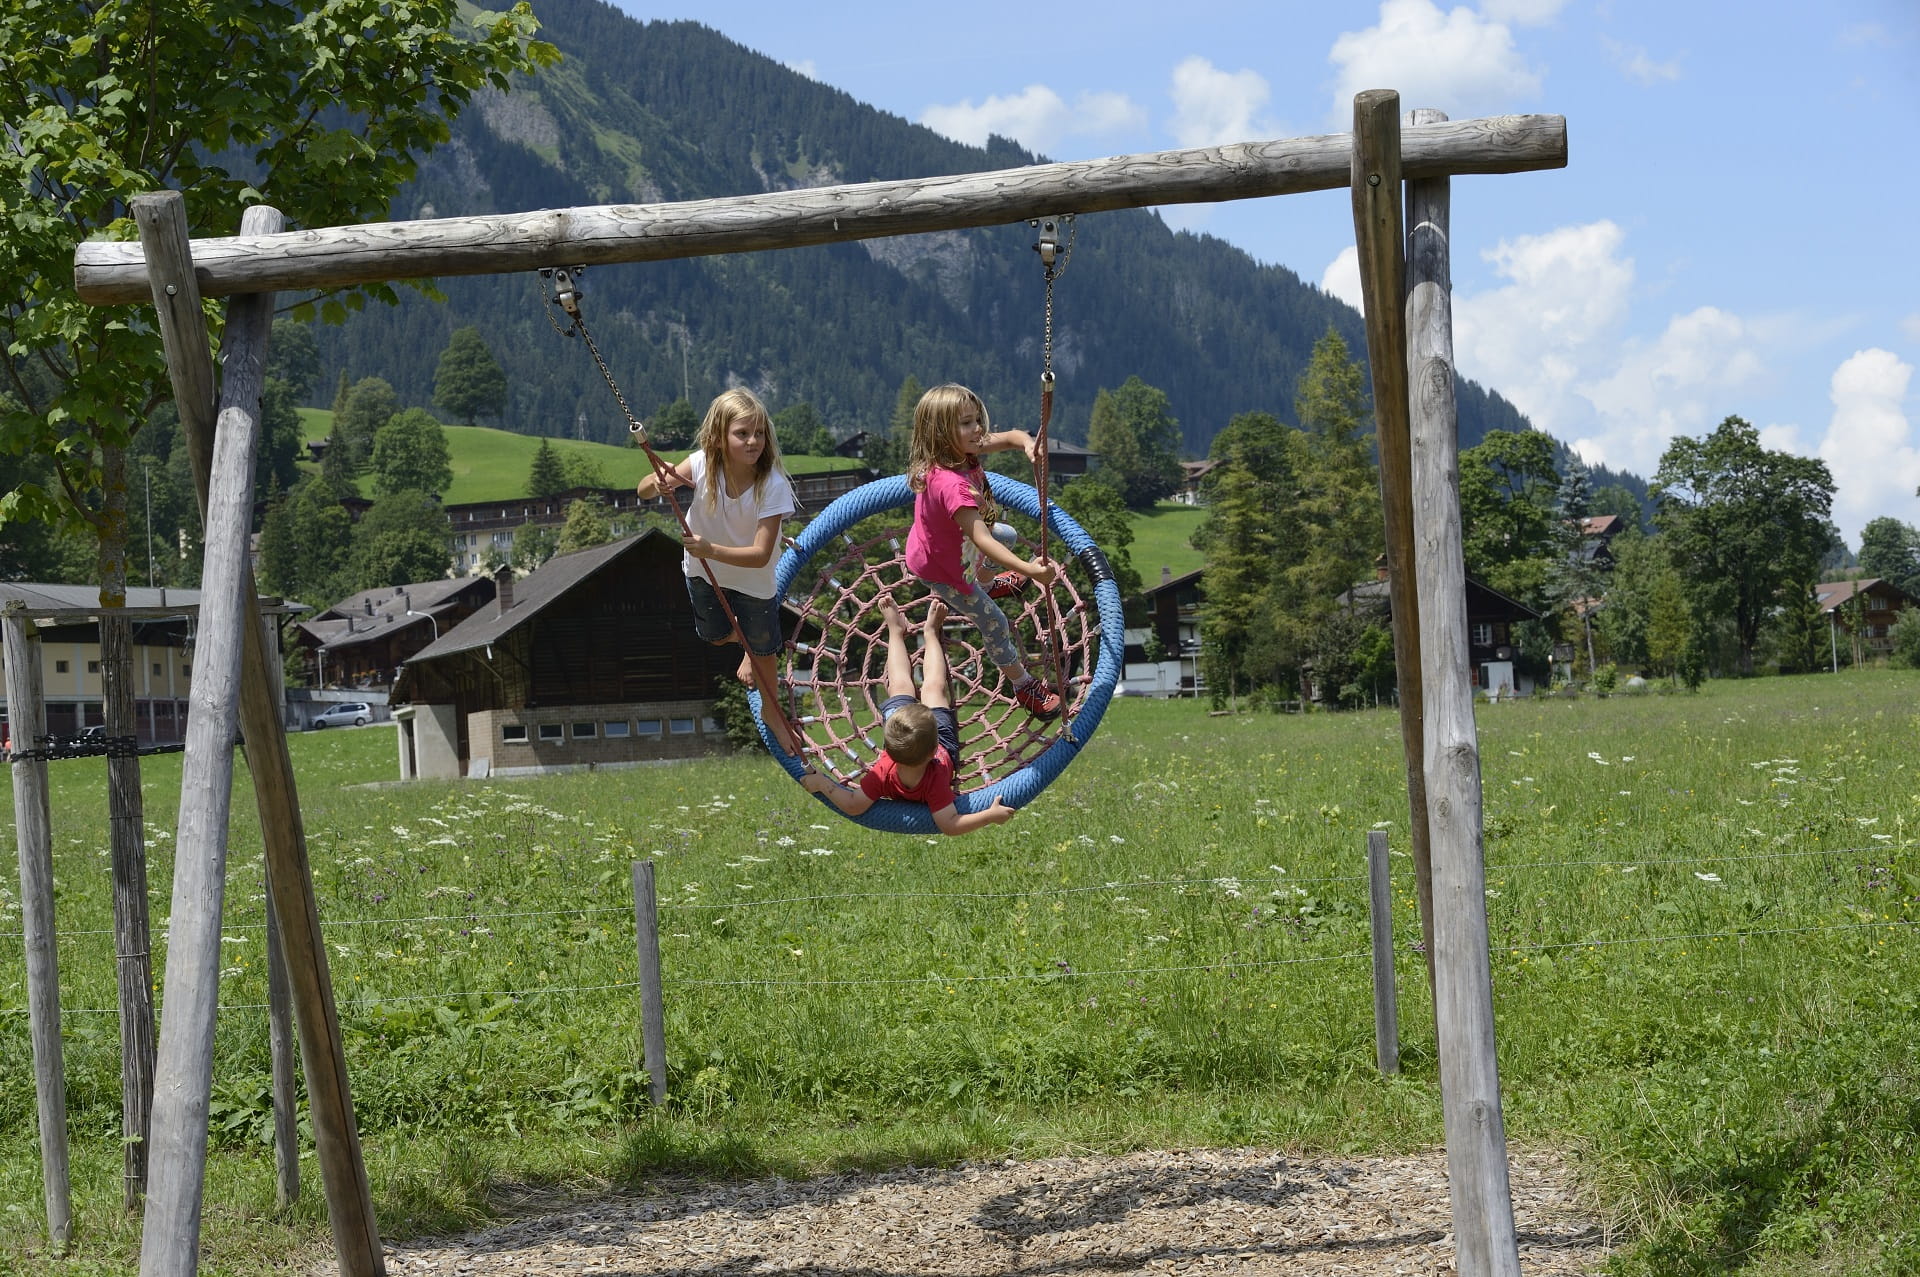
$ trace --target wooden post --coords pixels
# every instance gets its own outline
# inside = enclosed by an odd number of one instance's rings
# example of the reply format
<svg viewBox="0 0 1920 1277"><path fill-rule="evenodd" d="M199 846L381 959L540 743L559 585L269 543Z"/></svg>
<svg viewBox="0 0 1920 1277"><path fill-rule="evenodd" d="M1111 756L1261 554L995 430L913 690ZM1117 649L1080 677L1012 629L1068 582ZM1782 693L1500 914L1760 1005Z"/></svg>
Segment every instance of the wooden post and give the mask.
<svg viewBox="0 0 1920 1277"><path fill-rule="evenodd" d="M228 333L228 392L219 414L205 518L203 582L184 761L156 1088L152 1117L153 1176L142 1236L140 1277L191 1277L198 1269L208 1126L235 737L246 634L259 628L248 571L255 452L259 432L258 377L249 407L230 403L235 380L247 380L247 363L260 364L272 298L258 296L235 303Z"/></svg>
<svg viewBox="0 0 1920 1277"><path fill-rule="evenodd" d="M3 646L8 700L11 769L38 1123L49 1242L55 1254L65 1254L71 1239L72 1220L55 925L48 776L44 754L45 726L40 643L17 602L0 611L0 642Z"/></svg>
<svg viewBox="0 0 1920 1277"><path fill-rule="evenodd" d="M1408 374L1412 392L1412 446L1415 505L1420 514L1418 572L1424 651L1432 666L1425 687L1427 733L1424 763L1430 788L1434 858L1436 1019L1457 1270L1464 1277L1518 1277L1519 1270L1495 1046L1482 842L1482 798L1472 695L1464 676L1469 654L1458 488L1448 235L1450 192L1446 178L1411 182L1408 191Z"/></svg>
<svg viewBox="0 0 1920 1277"><path fill-rule="evenodd" d="M1377 1063L1381 1074L1397 1074L1400 1070L1397 1018L1397 995L1393 945L1392 904L1388 836L1384 830L1372 830L1367 835L1370 914Z"/></svg>
<svg viewBox="0 0 1920 1277"><path fill-rule="evenodd" d="M273 867L268 890L284 950L307 1082L309 1110L341 1277L375 1277L386 1272L347 1083L344 1053L314 897L293 772L257 622L245 626L240 710L266 854ZM206 339L199 287L192 263L183 200L176 191L136 196L131 203L152 281L152 299L167 351L168 367L204 508L210 484L214 430L213 363ZM243 218L242 233L266 234L279 227L277 212L255 207ZM256 604L248 566L244 604Z"/></svg>
<svg viewBox="0 0 1920 1277"><path fill-rule="evenodd" d="M1351 189L1372 379L1398 694L1410 813L1410 834L1430 989L1434 932L1430 846L1424 773L1422 669L1418 599L1414 581L1413 506L1410 472L1406 368L1405 281L1401 211L1402 164L1398 93L1372 89L1355 97Z"/></svg>
<svg viewBox="0 0 1920 1277"><path fill-rule="evenodd" d="M635 904L639 975L642 1009L642 1034L645 1062L650 1078L650 1097L655 1106L664 1103L667 1085L665 1055L663 998L659 957L656 895L653 863L649 860L632 862L632 876Z"/></svg>
<svg viewBox="0 0 1920 1277"><path fill-rule="evenodd" d="M147 1174L147 1142L155 1060L155 1040L149 910L144 833L144 811L133 686L135 682L130 619L124 614L124 592L113 607L104 606L98 618L107 755L111 863L122 1063L123 1207L134 1211L145 1191Z"/></svg>
<svg viewBox="0 0 1920 1277"><path fill-rule="evenodd" d="M276 1204L282 1211L289 1209L298 1201L300 1189L295 1050L287 966L275 913L270 903L266 911L266 956L268 967L268 995L269 1035L276 1177ZM265 868L269 901L272 895L272 870L270 862Z"/></svg>
<svg viewBox="0 0 1920 1277"><path fill-rule="evenodd" d="M305 229L287 234L203 240L193 247L192 267L206 296L289 289L302 290L414 277L512 273L559 265L649 261L803 246L959 228L1001 225L1059 213L1238 199L1338 188L1349 181L1348 139L1331 135L1031 166L1025 168L651 205L619 205L433 220ZM1413 130L1404 141L1404 169L1409 176L1517 172L1565 166L1565 121L1558 116L1503 116ZM94 304L145 302L150 290L141 245L89 241L75 248L75 285L80 300Z"/></svg>

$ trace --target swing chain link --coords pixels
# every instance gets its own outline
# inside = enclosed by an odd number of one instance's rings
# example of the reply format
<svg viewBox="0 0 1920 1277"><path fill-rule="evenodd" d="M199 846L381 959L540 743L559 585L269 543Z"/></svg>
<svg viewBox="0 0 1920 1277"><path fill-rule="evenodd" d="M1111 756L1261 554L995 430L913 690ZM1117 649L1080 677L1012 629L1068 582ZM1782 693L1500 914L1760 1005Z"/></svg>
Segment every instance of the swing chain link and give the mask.
<svg viewBox="0 0 1920 1277"><path fill-rule="evenodd" d="M1066 213L1055 218L1033 219L1028 224L1039 233L1033 248L1040 257L1044 268L1045 292L1043 339L1043 386L1051 388L1054 378L1052 367L1054 283L1065 271L1070 259L1077 230L1074 213ZM1059 227L1062 222L1067 226L1067 238L1064 247L1059 241Z"/></svg>
<svg viewBox="0 0 1920 1277"><path fill-rule="evenodd" d="M583 264L572 267L548 267L539 269L542 292L546 305L543 310L555 331L568 338L579 336L590 352L605 381L616 400L635 440L644 444L647 440L646 427L635 415L585 323L580 304L579 276L586 269ZM569 318L564 328L554 315L557 308ZM555 281L555 287L549 291L548 280Z"/></svg>

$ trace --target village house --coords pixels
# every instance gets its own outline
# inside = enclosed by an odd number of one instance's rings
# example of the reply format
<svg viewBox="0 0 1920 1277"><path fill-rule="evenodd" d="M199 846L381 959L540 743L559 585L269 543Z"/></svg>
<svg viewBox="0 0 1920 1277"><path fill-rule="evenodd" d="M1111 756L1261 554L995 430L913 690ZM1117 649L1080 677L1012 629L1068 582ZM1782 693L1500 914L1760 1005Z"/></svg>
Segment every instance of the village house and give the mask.
<svg viewBox="0 0 1920 1277"><path fill-rule="evenodd" d="M1854 663L1890 654L1893 646L1891 631L1900 611L1920 603L1892 582L1879 577L1855 580L1819 583L1815 588L1819 606L1828 619L1835 663L1843 645Z"/></svg>
<svg viewBox="0 0 1920 1277"><path fill-rule="evenodd" d="M509 569L499 573L495 599L405 660L392 692L401 778L526 774L566 768L632 764L698 755L728 748L712 707L721 680L733 678L741 649L708 644L696 637L677 539L651 528L635 536L555 557L517 582Z"/></svg>

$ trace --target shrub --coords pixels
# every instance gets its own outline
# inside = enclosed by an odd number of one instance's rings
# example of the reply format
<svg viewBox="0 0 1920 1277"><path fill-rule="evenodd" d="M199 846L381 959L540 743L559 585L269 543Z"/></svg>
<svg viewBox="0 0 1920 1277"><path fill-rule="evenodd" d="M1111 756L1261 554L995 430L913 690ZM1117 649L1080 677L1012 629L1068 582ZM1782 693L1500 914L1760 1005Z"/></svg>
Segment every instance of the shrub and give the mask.
<svg viewBox="0 0 1920 1277"><path fill-rule="evenodd" d="M1592 679L1593 690L1599 695L1606 696L1614 692L1618 684L1618 667L1611 662L1595 668Z"/></svg>
<svg viewBox="0 0 1920 1277"><path fill-rule="evenodd" d="M1898 667L1920 668L1920 608L1909 606L1902 609L1890 631L1893 664Z"/></svg>

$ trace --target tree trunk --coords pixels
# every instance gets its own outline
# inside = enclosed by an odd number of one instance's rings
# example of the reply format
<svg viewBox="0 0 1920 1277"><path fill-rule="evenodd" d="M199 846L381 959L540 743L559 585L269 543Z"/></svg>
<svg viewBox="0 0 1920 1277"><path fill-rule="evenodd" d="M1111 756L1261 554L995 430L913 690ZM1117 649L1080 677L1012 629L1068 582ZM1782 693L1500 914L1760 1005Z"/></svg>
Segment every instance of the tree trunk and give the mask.
<svg viewBox="0 0 1920 1277"><path fill-rule="evenodd" d="M125 615L127 552L127 474L124 449L111 446L103 449L105 520L99 530L99 549L101 670L106 731L110 836L122 1054L123 1131L124 1142L123 1203L129 1211L137 1209L146 1189L148 1128L154 1075L155 1043L143 807L134 690L131 623Z"/></svg>

